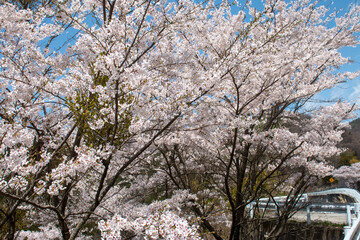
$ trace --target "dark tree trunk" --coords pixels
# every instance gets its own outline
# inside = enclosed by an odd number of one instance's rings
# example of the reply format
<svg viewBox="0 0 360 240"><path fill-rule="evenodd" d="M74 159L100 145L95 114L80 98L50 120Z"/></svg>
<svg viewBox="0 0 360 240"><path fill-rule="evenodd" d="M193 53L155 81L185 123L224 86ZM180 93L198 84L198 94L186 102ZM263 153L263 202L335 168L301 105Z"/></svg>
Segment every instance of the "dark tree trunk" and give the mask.
<svg viewBox="0 0 360 240"><path fill-rule="evenodd" d="M7 240L11 240L15 239L16 225L16 210L14 213L9 216L8 221L8 234L7 232L6 238Z"/></svg>

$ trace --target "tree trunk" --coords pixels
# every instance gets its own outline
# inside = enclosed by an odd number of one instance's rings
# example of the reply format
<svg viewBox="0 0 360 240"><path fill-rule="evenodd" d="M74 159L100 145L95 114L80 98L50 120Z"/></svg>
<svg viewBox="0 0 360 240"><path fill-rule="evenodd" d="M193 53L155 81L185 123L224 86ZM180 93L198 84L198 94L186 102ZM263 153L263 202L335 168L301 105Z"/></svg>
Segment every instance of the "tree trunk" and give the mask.
<svg viewBox="0 0 360 240"><path fill-rule="evenodd" d="M10 215L8 219L8 232L6 236L6 239L9 240L13 240L15 238L16 226L16 211Z"/></svg>

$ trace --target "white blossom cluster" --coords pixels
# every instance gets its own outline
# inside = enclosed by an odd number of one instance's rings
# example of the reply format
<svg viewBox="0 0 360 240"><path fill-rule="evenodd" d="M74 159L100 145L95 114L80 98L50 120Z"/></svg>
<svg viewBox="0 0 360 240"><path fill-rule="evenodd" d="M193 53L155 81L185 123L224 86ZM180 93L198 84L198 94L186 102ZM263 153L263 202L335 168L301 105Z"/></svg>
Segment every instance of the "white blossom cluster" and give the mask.
<svg viewBox="0 0 360 240"><path fill-rule="evenodd" d="M123 239L122 236L124 233L129 232L145 239L177 239L181 240L200 239L196 226L190 225L186 219L180 217L174 213L169 211L160 211L146 217L138 218L134 220L129 220L118 215L115 215L111 220L99 222L99 229L101 230L103 239L115 240L116 239Z"/></svg>

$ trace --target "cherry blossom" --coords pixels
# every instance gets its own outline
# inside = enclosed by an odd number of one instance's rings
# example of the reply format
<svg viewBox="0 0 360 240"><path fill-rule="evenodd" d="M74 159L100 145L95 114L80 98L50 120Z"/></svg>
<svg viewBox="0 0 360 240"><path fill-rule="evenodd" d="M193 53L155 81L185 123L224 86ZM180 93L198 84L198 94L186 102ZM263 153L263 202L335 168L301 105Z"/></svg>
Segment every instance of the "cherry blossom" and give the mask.
<svg viewBox="0 0 360 240"><path fill-rule="evenodd" d="M239 239L251 233L259 219L249 219L246 206L260 197L270 197L280 192L288 195L290 200L304 191L312 182L334 170L327 159L341 150L336 147L347 124L344 120L353 118L357 105L341 101L308 111L305 104L319 92L356 77L357 73L339 73L336 69L350 61L338 51L345 46L357 46L360 27L359 6L354 5L347 14L337 17L320 4L309 0L301 1L265 0L263 10L256 9L250 2L229 4L225 2L210 1L203 3L189 0L171 1L118 1L71 0L47 3L39 2L26 8L20 4L0 3L0 193L2 197L0 226L11 240L18 236L30 239L55 237L65 239L101 237L105 239L119 239L123 237L158 239L200 239L206 232L218 239ZM280 234L283 218L278 217L278 223L269 236ZM284 216L292 210L291 200Z"/></svg>

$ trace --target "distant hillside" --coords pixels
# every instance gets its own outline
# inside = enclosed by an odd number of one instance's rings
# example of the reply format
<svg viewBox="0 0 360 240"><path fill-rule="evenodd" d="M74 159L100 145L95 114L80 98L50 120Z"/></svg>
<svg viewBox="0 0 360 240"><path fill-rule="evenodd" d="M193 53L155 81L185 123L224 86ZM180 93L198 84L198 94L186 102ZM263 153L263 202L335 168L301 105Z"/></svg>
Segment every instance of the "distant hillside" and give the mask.
<svg viewBox="0 0 360 240"><path fill-rule="evenodd" d="M360 158L360 118L358 118L350 123L350 124L352 128L348 130L346 130L342 136L343 136L343 141L338 145L341 147L347 148L351 150L355 153L358 158Z"/></svg>

